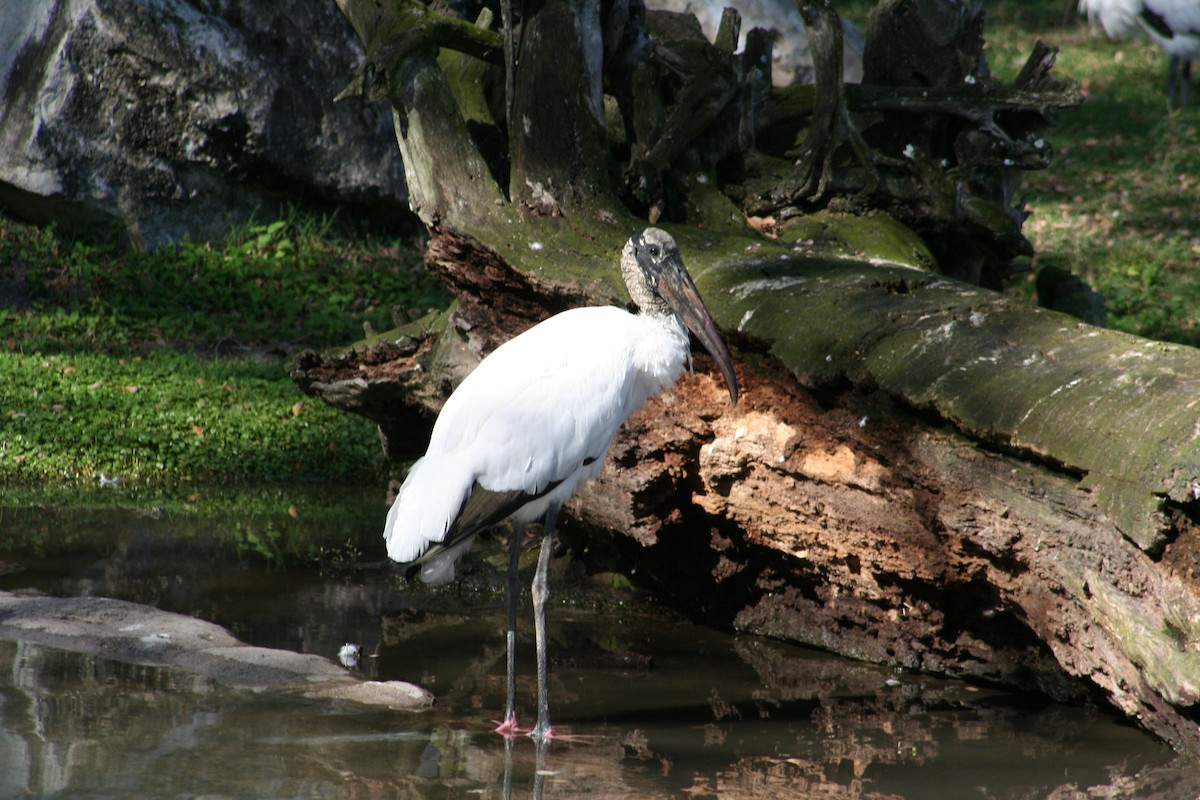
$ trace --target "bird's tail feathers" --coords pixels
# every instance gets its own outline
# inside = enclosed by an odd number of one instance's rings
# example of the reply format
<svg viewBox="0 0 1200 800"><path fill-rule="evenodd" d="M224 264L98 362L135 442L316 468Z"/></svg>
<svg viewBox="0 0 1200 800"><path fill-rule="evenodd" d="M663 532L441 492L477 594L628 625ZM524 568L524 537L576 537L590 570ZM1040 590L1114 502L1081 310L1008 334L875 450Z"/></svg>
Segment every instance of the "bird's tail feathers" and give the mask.
<svg viewBox="0 0 1200 800"><path fill-rule="evenodd" d="M387 516L384 535L389 558L400 563L413 562L422 556L431 545L443 542L474 481L471 477L448 474L426 456L413 464Z"/></svg>

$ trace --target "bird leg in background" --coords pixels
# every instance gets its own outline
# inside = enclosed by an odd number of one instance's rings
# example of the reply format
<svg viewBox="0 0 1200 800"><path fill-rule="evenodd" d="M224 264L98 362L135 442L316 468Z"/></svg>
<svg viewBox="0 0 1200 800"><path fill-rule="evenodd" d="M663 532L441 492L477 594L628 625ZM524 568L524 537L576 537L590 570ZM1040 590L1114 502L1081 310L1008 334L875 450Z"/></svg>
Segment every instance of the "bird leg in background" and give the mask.
<svg viewBox="0 0 1200 800"><path fill-rule="evenodd" d="M514 526L511 539L507 574L506 591L508 608L506 639L507 647L506 708L504 719L495 731L510 737L518 732L515 704L516 684L517 606L520 594L520 587L518 569L520 552L524 537L524 525Z"/></svg>
<svg viewBox="0 0 1200 800"><path fill-rule="evenodd" d="M548 595L548 579L549 563L553 548L553 530L559 508L557 504L551 504L545 514L543 538L532 588L532 595L534 608L537 667L538 715L536 725L531 734L534 739L540 742L552 737L552 730L549 722L545 608Z"/></svg>
<svg viewBox="0 0 1200 800"><path fill-rule="evenodd" d="M1192 64L1191 59L1182 59L1178 56L1170 56L1168 62L1167 96L1170 107L1175 108L1182 108L1188 105L1189 99ZM1182 82L1178 79L1182 72Z"/></svg>

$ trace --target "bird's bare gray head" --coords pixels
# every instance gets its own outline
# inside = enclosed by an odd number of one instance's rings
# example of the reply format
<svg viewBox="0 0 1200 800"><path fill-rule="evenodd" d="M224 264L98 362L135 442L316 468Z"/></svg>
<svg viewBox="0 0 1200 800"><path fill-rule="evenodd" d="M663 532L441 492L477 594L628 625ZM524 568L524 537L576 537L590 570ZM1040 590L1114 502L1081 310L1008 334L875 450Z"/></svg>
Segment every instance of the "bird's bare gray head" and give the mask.
<svg viewBox="0 0 1200 800"><path fill-rule="evenodd" d="M659 228L648 228L629 239L624 249L621 260L622 274L633 301L643 313L663 315L675 313L659 293L657 285L666 269L684 269L681 255L674 238Z"/></svg>
<svg viewBox="0 0 1200 800"><path fill-rule="evenodd" d="M685 266L678 246L671 235L659 228L648 228L631 236L624 248L621 261L622 272L631 297L642 313L660 316L675 315L687 326L717 362L725 379L732 400L736 405L738 389L731 357Z"/></svg>

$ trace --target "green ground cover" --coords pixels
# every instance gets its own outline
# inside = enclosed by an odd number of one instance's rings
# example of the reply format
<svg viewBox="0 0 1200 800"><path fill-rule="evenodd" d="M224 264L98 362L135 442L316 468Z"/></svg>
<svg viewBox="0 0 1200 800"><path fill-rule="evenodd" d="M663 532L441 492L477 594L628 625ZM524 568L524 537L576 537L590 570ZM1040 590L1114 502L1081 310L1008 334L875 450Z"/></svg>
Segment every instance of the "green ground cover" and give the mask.
<svg viewBox="0 0 1200 800"><path fill-rule="evenodd" d="M97 486L117 478L124 487L183 482L312 480L342 482L382 479L389 471L372 424L301 396L286 375L286 361L302 348L336 346L392 326L393 317L447 302L437 285L422 272L418 241L388 241L338 228L330 222L294 217L264 225L249 225L219 243L186 243L154 254L120 250L114 246L66 240L55 231L0 220L0 271L6 303L0 314L0 486L34 486L63 482Z"/></svg>
<svg viewBox="0 0 1200 800"><path fill-rule="evenodd" d="M1150 337L1198 346L1200 340L1200 212L1200 93L1193 92L1191 107L1175 110L1168 107L1165 91L1167 56L1147 39L1111 41L1076 14L1064 15L1064 3L988 3L991 60L1000 74L1013 75L1036 37L1061 48L1056 72L1079 81L1087 99L1079 109L1063 115L1048 137L1056 148L1057 158L1048 170L1031 174L1026 181L1026 197L1032 214L1025 229L1037 252L1033 267L1060 265L1082 276L1107 298L1109 326Z"/></svg>

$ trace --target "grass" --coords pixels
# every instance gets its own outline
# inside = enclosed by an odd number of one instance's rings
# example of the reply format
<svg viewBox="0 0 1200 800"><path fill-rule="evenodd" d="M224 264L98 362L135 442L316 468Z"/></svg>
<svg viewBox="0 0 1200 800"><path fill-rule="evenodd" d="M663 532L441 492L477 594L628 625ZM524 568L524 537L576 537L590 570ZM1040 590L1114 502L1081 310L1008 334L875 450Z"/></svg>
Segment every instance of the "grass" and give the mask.
<svg viewBox="0 0 1200 800"><path fill-rule="evenodd" d="M121 252L113 245L68 241L54 230L0 220L0 290L8 307L0 312L0 426L0 485L101 484L115 478L125 487L234 480L252 482L311 480L347 482L381 479L389 470L372 424L301 396L286 375L286 361L301 348L339 345L392 326L393 316L447 302L440 289L420 268L420 242L387 241L337 228L333 221L294 216L266 224L250 224L218 243L185 243L158 253Z"/></svg>
<svg viewBox="0 0 1200 800"><path fill-rule="evenodd" d="M63 239L53 228L40 229L7 223L0 230L0 264L21 286L20 310L0 310L0 334L8 350L135 352L165 345L211 355L228 355L265 348L292 350L302 346L330 346L361 337L366 325L379 331L392 327L393 309L445 303L438 287L422 273L419 242L381 242L368 235L361 240L336 228L333 220L293 216L266 224L249 224L217 244L186 242L156 253L120 252L115 244L91 244Z"/></svg>

